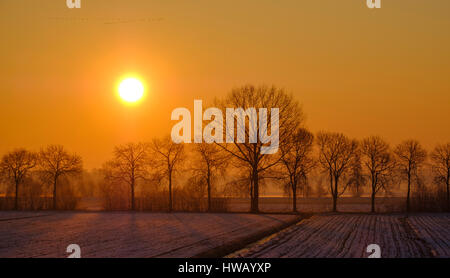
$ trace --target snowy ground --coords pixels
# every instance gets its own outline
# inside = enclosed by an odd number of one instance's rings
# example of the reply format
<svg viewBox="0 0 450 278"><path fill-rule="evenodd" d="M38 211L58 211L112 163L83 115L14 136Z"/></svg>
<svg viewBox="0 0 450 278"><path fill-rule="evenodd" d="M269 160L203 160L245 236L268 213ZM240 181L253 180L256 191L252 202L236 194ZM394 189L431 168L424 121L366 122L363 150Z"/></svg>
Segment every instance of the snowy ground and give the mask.
<svg viewBox="0 0 450 278"><path fill-rule="evenodd" d="M78 212L0 212L0 257L67 257L66 249L68 245L74 243L81 246L81 257L184 257L224 255L223 247L230 252L262 237L289 223L293 223L299 218L292 215L276 215L181 213ZM328 214L315 215L233 254L234 257L291 257L295 258L308 257L367 257L366 247L370 244L378 244L381 249L381 257L450 257L450 214L414 214L406 218L404 214Z"/></svg>
<svg viewBox="0 0 450 278"><path fill-rule="evenodd" d="M273 230L296 220L298 216L288 215L215 214L197 213L145 213L111 212L0 212L0 257L67 257L66 249L69 244L78 244L81 248L81 257L190 257L212 251L220 247L234 244L238 245L254 236L258 237L265 231Z"/></svg>
<svg viewBox="0 0 450 278"><path fill-rule="evenodd" d="M371 255L365 251L369 244L378 244L381 249L381 257L450 257L450 214L423 214L411 215L407 218L402 214L382 215L347 214L328 214L326 215L316 215L284 230L273 236L259 242L248 248L234 254L235 257L289 257L293 258L312 257L351 257L356 258L367 257Z"/></svg>

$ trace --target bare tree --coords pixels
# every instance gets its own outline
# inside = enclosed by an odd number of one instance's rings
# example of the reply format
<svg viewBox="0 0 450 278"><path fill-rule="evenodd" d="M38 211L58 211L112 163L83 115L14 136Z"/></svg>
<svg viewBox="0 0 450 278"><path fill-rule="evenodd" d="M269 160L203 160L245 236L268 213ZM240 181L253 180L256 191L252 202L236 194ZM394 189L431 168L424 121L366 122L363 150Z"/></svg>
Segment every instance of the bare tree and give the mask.
<svg viewBox="0 0 450 278"><path fill-rule="evenodd" d="M153 158L155 169L162 178L167 178L169 187L169 211L171 212L173 209L173 198L172 194L173 182L173 175L177 170L184 158L184 144L178 144L173 142L170 136L167 136L162 139L156 139L152 141L151 147L154 153L155 154Z"/></svg>
<svg viewBox="0 0 450 278"><path fill-rule="evenodd" d="M432 166L434 171L436 175L437 180L444 183L446 187L447 208L450 212L450 194L449 190L450 182L450 143L445 144L441 144L436 146L432 152L431 157L433 165Z"/></svg>
<svg viewBox="0 0 450 278"><path fill-rule="evenodd" d="M395 166L394 160L390 151L389 144L380 137L376 136L372 136L362 140L361 149L362 152L364 165L369 174L371 189L371 212L375 213L375 202L376 194L382 189L386 190L392 179Z"/></svg>
<svg viewBox="0 0 450 278"><path fill-rule="evenodd" d="M410 212L410 201L411 185L414 177L417 178L418 176L418 171L422 165L426 161L427 154L425 150L418 141L414 140L406 140L396 146L394 152L397 158L397 164L401 174L407 181L407 191L406 208L407 212Z"/></svg>
<svg viewBox="0 0 450 278"><path fill-rule="evenodd" d="M136 210L135 199L135 190L138 179L147 179L149 176L148 165L149 167L149 145L144 143L129 143L125 145L116 146L114 150L114 158L103 166L103 172L107 180L111 181L122 182L129 186L131 199L131 210Z"/></svg>
<svg viewBox="0 0 450 278"><path fill-rule="evenodd" d="M281 148L281 161L287 177L290 190L292 190L293 204L292 208L293 212L297 212L297 190L300 184L304 184L307 179L307 176L315 165L315 162L311 156L314 138L313 134L304 128L300 128L293 134L290 137L287 144L284 144Z"/></svg>
<svg viewBox="0 0 450 278"><path fill-rule="evenodd" d="M227 153L220 149L216 144L201 143L199 144L195 144L194 149L198 157L198 160L194 161L195 165L193 166L194 174L200 178L204 180L207 186L208 204L208 211L211 211L211 195L212 185L213 181L217 174L223 173L227 166L229 161L230 157Z"/></svg>
<svg viewBox="0 0 450 278"><path fill-rule="evenodd" d="M278 134L280 148L285 143L285 139L289 137L291 133L299 127L303 119L303 115L302 110L298 103L291 94L287 94L285 90L274 87L245 85L246 86L235 88L231 92L224 100L221 105L223 109L230 107L239 108L246 112L240 114L246 114L244 121L238 120L236 114L232 119L234 128L231 135L229 129L225 129L224 137L230 136L234 137L234 133L238 133L238 130L244 130L245 142L240 142L235 139L233 143L223 144L218 144L235 158L247 165L251 176L251 211L255 213L259 212L259 182L263 173L280 162L281 156L277 156L272 154L262 152L262 149L267 148L267 143L261 141L260 138L256 138L258 134L268 134L268 130ZM267 109L267 118L270 119L266 127L261 127L257 124L251 125L250 120L251 115L261 120L261 108ZM278 121L273 123L272 111L278 111ZM253 134L255 141L249 139ZM227 126L229 123L227 118Z"/></svg>
<svg viewBox="0 0 450 278"><path fill-rule="evenodd" d="M82 172L82 161L81 157L75 154L71 154L66 151L63 146L59 145L50 145L40 151L39 156L39 164L40 171L44 176L47 179L53 184L53 209L57 209L57 187L59 178L66 176L69 176L79 174Z"/></svg>
<svg viewBox="0 0 450 278"><path fill-rule="evenodd" d="M339 196L343 194L348 186L348 183L341 190L339 186L339 181L350 168L353 160L358 149L358 145L356 140L352 140L340 133L328 132L319 132L316 141L319 148L319 162L324 170L328 172L331 193L333 201L333 212L337 212L337 200Z"/></svg>
<svg viewBox="0 0 450 278"><path fill-rule="evenodd" d="M36 166L37 160L37 155L24 149L17 149L4 155L0 163L0 170L3 175L8 179L12 181L15 187L15 198L14 209L18 210L19 186L22 185L30 170Z"/></svg>
<svg viewBox="0 0 450 278"><path fill-rule="evenodd" d="M363 172L361 160L361 156L360 152L356 152L355 155L354 159L352 160L349 172L347 183L349 189L353 190L353 196L359 197L362 195L364 188L366 185L366 178Z"/></svg>

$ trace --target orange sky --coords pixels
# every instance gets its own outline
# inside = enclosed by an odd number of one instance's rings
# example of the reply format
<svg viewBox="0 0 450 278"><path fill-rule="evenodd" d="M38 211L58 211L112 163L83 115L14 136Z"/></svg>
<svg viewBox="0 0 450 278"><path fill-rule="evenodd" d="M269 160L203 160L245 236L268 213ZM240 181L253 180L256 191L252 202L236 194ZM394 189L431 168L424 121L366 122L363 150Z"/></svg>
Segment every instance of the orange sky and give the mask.
<svg viewBox="0 0 450 278"><path fill-rule="evenodd" d="M49 143L61 144L83 156L87 168L98 167L110 157L114 145L131 141L144 141L169 132L174 123L170 121L170 112L181 105L193 110L193 99L198 98L207 101L227 93L232 87L246 84L274 84L292 91L302 103L307 116L307 126L314 131L322 129L343 132L352 137L360 138L373 134L381 135L394 144L405 138L417 138L427 147L450 140L450 16L450 0L382 0L382 9L368 10L364 0L293 0L289 1L249 0L240 1L136 0L82 0L82 9L67 9L64 0L0 0L0 155L15 147L38 148ZM139 105L129 106L118 100L116 89L119 79L133 72L146 83L147 95Z"/></svg>

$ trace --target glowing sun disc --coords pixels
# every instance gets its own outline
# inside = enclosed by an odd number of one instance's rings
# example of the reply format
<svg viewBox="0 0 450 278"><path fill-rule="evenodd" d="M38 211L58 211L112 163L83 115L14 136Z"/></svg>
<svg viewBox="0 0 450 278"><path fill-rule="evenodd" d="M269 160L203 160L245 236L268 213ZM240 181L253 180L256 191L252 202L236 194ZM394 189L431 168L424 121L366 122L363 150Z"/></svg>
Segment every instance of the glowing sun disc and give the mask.
<svg viewBox="0 0 450 278"><path fill-rule="evenodd" d="M134 78L128 78L123 80L120 84L118 89L120 97L125 101L128 102L136 102L142 98L144 93L144 87L143 85L138 79Z"/></svg>

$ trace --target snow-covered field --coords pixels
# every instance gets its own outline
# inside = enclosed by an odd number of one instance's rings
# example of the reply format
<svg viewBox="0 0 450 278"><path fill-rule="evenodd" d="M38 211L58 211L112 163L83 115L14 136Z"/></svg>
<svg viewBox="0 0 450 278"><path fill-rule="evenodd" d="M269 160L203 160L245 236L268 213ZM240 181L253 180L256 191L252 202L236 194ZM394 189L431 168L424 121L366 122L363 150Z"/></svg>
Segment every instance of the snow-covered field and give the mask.
<svg viewBox="0 0 450 278"><path fill-rule="evenodd" d="M190 257L213 251L224 246L238 245L254 237L261 238L261 233L276 229L291 222L298 220L298 216L290 215L215 214L197 213L145 213L109 212L0 212L0 257L67 257L66 249L69 244L78 244L81 248L81 257Z"/></svg>
<svg viewBox="0 0 450 278"><path fill-rule="evenodd" d="M381 257L450 257L450 214L423 214L411 215L406 218L403 214L381 215L347 214L328 214L326 215L316 215L284 230L273 236L265 239L256 244L232 255L238 257L289 257L293 258L312 257L351 257L356 258L367 257L371 255L365 251L369 244L379 244L381 251Z"/></svg>
<svg viewBox="0 0 450 278"><path fill-rule="evenodd" d="M66 249L69 244L78 244L81 248L81 257L185 257L225 255L246 244L253 242L250 246L231 255L235 257L291 257L295 258L308 257L369 257L366 249L369 244L378 244L381 249L381 257L450 257L450 214L414 214L407 217L403 214L318 214L313 216L255 243L255 241L291 223L298 221L298 215L264 214L259 215L226 213L222 214L190 213L141 213L117 212L0 212L0 257L67 257Z"/></svg>

